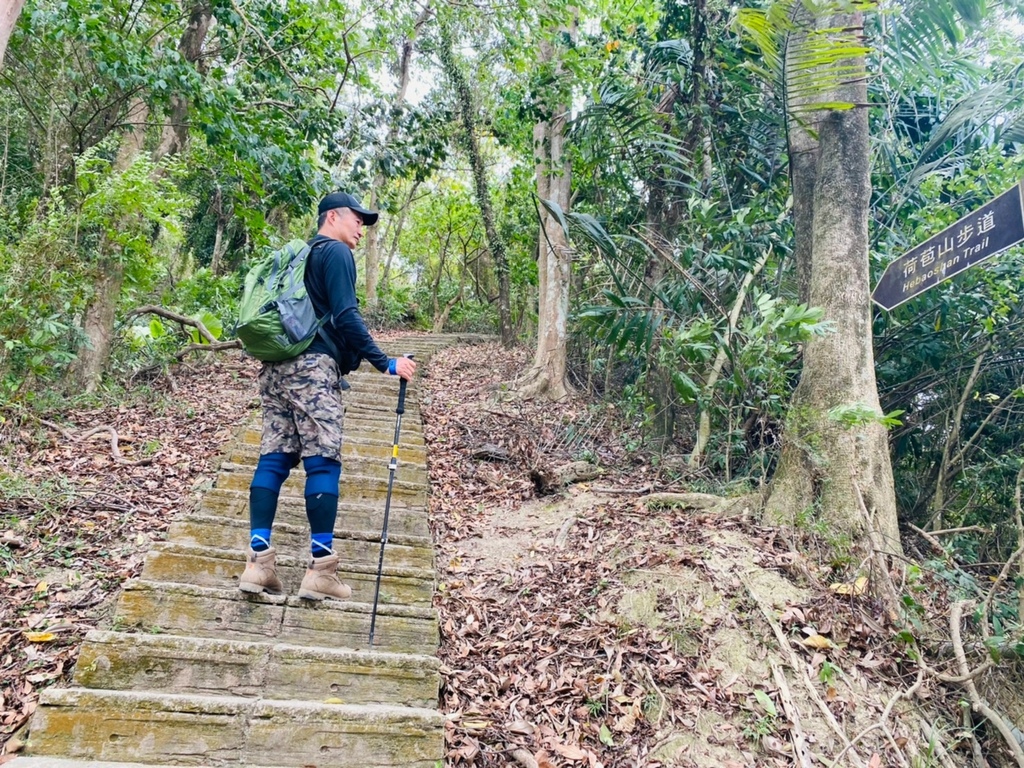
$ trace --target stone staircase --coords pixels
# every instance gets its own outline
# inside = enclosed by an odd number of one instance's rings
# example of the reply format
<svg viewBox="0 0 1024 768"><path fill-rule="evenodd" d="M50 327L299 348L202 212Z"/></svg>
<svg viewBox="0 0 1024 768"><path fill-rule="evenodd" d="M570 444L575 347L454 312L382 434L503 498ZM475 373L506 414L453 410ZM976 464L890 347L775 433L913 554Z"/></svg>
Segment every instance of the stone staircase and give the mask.
<svg viewBox="0 0 1024 768"><path fill-rule="evenodd" d="M434 585L433 551L427 521L428 482L417 385L408 387L373 649L368 642L399 382L365 367L349 376L338 525L334 546L342 561L340 576L353 587L352 601L312 603L294 597L305 568L308 534L302 491L304 478L300 466L283 487L274 532L284 596L246 595L236 589L248 539L248 485L258 456L259 424L244 425L225 455L217 480L196 511L172 523L167 539L149 550L141 577L125 584L109 630L88 633L68 689L46 689L31 723L25 756L9 763L14 768L68 768L117 764L369 768L436 768L443 757L443 718L437 710L439 626L431 602ZM435 349L469 338L415 337L385 345L394 353L415 352L421 368Z"/></svg>

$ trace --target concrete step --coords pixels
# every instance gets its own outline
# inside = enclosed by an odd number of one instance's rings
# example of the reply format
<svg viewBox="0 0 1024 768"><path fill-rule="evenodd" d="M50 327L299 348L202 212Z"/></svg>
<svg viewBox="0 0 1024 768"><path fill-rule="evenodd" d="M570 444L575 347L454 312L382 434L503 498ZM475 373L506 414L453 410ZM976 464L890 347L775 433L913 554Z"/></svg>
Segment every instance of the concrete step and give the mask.
<svg viewBox="0 0 1024 768"><path fill-rule="evenodd" d="M329 765L338 768L433 768L443 751L443 716L429 709L372 705L361 706L217 696L202 696L74 689L49 689L43 692L33 720L29 745L33 754L130 762L166 762L178 765L240 765L285 766Z"/></svg>
<svg viewBox="0 0 1024 768"><path fill-rule="evenodd" d="M392 444L381 442L374 444L355 444L347 440L343 447L342 454L343 473L351 472L357 474L387 477L389 463L392 452ZM413 455L413 449L408 449L404 446L399 446L398 467L396 475L420 482L425 482L426 461L421 450L419 456ZM252 468L256 466L260 453L258 444L233 443L227 447L222 460L227 462ZM301 464L292 471L297 473L303 471Z"/></svg>
<svg viewBox="0 0 1024 768"><path fill-rule="evenodd" d="M230 549L170 541L155 543L147 553L141 577L145 580L227 589L236 588L245 563L244 547ZM385 553L385 565L382 575L379 598L380 603L427 606L431 604L434 588L434 572L432 568L401 567L392 563L389 540ZM353 589L352 601L372 603L376 586L376 563L379 558L379 541L366 544L374 556L364 563L339 563L338 576ZM308 558L305 554L308 536L303 534L298 556L290 556L280 547L276 558L278 575L284 585L286 594L296 594L307 567ZM248 530L242 530L242 540L248 539ZM274 543L278 545L280 536L275 534Z"/></svg>
<svg viewBox="0 0 1024 768"><path fill-rule="evenodd" d="M389 464L390 454L388 459L343 459L340 483L346 483L346 477L369 478L386 486L390 473ZM258 460L258 448L254 446L247 449L231 452L240 456L243 461L234 461L231 456L226 455L218 468L246 474L251 478ZM420 486L426 489L429 483L426 466L403 463L400 454L395 475L395 483L402 482L412 486ZM306 473L301 463L291 470L285 485L289 488L303 489L305 485Z"/></svg>
<svg viewBox="0 0 1024 768"><path fill-rule="evenodd" d="M436 707L440 678L436 656L385 653L198 638L92 631L84 640L72 682L79 688L114 690L143 690L159 693L318 701L339 697L343 702L431 708Z"/></svg>
<svg viewBox="0 0 1024 768"><path fill-rule="evenodd" d="M234 589L221 589L152 582L135 579L126 584L115 610L113 630L122 631L136 628L145 633L261 642L280 641L307 647L345 648L355 650L367 648L372 606L366 603L331 601L312 602L289 596L249 595ZM374 649L428 655L436 652L439 636L436 614L429 608L381 604L377 615Z"/></svg>
<svg viewBox="0 0 1024 768"><path fill-rule="evenodd" d="M249 518L248 490L228 490L215 488L205 494L199 506L199 514L244 522L247 530ZM379 531L383 523L385 503L381 500L369 501L355 501L343 495L340 499L336 529L373 530ZM429 536L429 526L424 506L409 504L409 499L392 496L389 530L395 535ZM279 500L275 524L275 532L280 521L308 531L304 498L293 495L284 495ZM172 537L176 523L171 523Z"/></svg>

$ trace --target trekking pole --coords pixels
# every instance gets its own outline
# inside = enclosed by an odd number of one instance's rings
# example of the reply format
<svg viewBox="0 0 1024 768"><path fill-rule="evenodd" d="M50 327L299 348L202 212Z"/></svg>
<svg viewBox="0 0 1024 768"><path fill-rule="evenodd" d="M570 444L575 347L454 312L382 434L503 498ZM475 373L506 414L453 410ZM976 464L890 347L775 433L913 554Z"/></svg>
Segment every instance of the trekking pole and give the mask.
<svg viewBox="0 0 1024 768"><path fill-rule="evenodd" d="M389 463L389 476L382 530L380 544L380 549L373 606L369 636L369 646L373 648L375 625L382 574L385 547L388 540L388 527L392 492L397 462L400 430L405 407L407 381L403 378L400 383L398 402L396 410L397 417L394 434L392 454ZM414 358L412 353L403 356L410 359Z"/></svg>

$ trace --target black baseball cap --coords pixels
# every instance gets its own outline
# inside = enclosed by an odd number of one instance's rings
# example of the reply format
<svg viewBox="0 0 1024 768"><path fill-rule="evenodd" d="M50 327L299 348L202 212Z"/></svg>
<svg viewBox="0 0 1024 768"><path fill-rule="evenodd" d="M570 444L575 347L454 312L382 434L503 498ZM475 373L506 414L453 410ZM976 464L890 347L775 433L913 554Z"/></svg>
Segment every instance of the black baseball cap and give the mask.
<svg viewBox="0 0 1024 768"><path fill-rule="evenodd" d="M349 208L358 213L362 219L365 226L372 226L377 222L379 214L375 211L371 211L363 208L355 197L349 194L342 192L333 192L324 197L320 202L318 208L318 215L322 215L327 211L342 207Z"/></svg>

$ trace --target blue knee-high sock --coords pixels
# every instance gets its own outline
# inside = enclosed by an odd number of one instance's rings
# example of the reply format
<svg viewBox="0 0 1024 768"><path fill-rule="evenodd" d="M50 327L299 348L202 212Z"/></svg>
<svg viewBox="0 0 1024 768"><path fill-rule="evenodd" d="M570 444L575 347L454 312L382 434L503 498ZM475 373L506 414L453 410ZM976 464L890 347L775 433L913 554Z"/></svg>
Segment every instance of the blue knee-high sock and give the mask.
<svg viewBox="0 0 1024 768"><path fill-rule="evenodd" d="M333 533L338 507L338 492L341 470L340 462L320 456L313 456L302 459L306 473L305 498L306 511L311 533L311 553L315 558L332 554Z"/></svg>
<svg viewBox="0 0 1024 768"><path fill-rule="evenodd" d="M264 551L270 547L270 536L278 502L280 489L293 467L299 462L297 454L271 453L261 455L250 486L249 501L251 538L250 545L254 551Z"/></svg>

